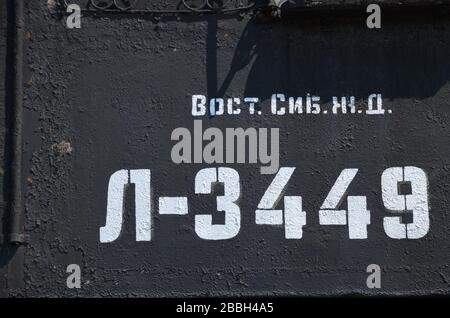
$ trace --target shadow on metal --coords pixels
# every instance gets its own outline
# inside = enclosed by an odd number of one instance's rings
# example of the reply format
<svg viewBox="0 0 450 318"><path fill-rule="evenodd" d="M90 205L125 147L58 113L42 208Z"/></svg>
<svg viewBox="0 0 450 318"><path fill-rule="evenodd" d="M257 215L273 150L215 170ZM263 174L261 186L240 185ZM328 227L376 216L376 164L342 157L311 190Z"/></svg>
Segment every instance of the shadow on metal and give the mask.
<svg viewBox="0 0 450 318"><path fill-rule="evenodd" d="M227 74L221 82L216 97L224 96L237 73L250 65L250 69L244 92L244 96L258 96L261 100L269 98L272 93L283 93L298 97L298 94L317 93L326 98L330 98L338 93L367 95L382 90L384 98L424 98L432 96L448 81L450 72L450 42L433 33L437 20L450 21L450 14L431 10L383 18L382 30L373 30L366 27L365 16L351 17L338 17L326 16L320 19L284 19L279 23L257 23L261 20L257 16L251 19L242 33L236 48ZM208 72L212 77L215 73L209 70L215 66L208 63ZM210 43L207 48L213 48Z"/></svg>

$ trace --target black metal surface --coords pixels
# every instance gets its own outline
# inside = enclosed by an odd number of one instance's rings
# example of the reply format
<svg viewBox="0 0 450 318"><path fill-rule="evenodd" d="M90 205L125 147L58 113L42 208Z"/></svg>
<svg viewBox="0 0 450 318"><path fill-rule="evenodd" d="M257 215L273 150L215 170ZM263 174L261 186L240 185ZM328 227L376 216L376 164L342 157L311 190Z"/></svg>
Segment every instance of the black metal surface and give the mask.
<svg viewBox="0 0 450 318"><path fill-rule="evenodd" d="M26 64L32 74L24 90L24 153L22 169L25 183L26 233L31 236L25 248L24 277L14 277L25 285L7 285L3 290L6 295L53 296L281 295L407 294L424 295L449 293L448 191L450 179L448 116L450 36L450 17L431 12L384 18L382 30L367 30L364 16L317 19L290 19L274 23L257 23L251 16L217 15L166 17L159 20L133 15L90 15L82 17L82 29L67 29L48 2L28 1L26 8ZM320 95L328 106L332 95L355 95L360 101L372 93L383 93L385 106L394 112L384 117L328 115L294 117L265 114L257 118L246 115L202 117L204 127L280 127L280 165L298 167L285 195L303 195L308 221L302 240L285 240L282 228L255 225L254 210L274 175L260 175L259 166L246 164L232 165L241 175L242 228L236 238L223 241L205 241L196 236L193 225L195 215L215 210L214 197L193 195L194 176L207 164L174 165L170 157L172 130L178 127L192 128L193 119L190 115L190 99L193 94L234 97L256 96L264 100L263 110L268 111L270 95L274 93L301 96L309 92ZM185 216L166 216L155 214L154 239L149 242L135 242L132 187L128 193L124 232L116 242L105 244L99 242L99 228L105 224L107 186L110 175L120 169L151 169L154 200L160 196L190 196L189 214ZM381 201L380 176L385 168L406 165L420 166L429 174L430 234L419 240L392 240L383 231L383 218L388 215ZM361 170L348 192L366 195L373 219L366 240L349 240L346 226L322 226L318 224L317 211L341 170L355 167ZM373 263L382 267L382 289L373 291L366 287L366 266ZM79 263L82 270L82 289L67 289L66 266ZM3 270L15 254L8 251L9 258L2 256Z"/></svg>

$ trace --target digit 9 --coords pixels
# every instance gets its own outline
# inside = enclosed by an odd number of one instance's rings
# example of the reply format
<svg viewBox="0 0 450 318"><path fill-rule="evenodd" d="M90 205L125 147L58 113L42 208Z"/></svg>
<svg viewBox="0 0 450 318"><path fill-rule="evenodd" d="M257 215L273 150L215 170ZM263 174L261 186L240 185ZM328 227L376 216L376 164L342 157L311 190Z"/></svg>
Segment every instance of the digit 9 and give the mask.
<svg viewBox="0 0 450 318"><path fill-rule="evenodd" d="M394 213L412 213L413 219L412 223L401 223L401 216L395 216L385 217L383 225L386 233L389 237L396 239L418 239L423 237L428 233L429 227L429 211L428 180L426 174L422 169L411 166L405 167L394 167L386 169L383 173L381 178L382 192L382 198L384 205L389 212ZM411 194L402 194L399 186L403 183L410 183L411 187Z"/></svg>

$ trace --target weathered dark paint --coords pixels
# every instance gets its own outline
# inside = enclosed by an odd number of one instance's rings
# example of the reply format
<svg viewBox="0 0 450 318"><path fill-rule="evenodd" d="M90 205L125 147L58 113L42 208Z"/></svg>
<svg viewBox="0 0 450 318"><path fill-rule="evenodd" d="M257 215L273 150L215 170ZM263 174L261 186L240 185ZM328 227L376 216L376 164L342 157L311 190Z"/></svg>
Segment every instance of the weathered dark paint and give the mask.
<svg viewBox="0 0 450 318"><path fill-rule="evenodd" d="M47 296L288 295L395 294L447 294L450 290L449 245L448 241L449 139L447 107L449 97L450 18L427 15L384 20L382 30L367 30L364 18L294 21L258 24L248 16L223 18L219 16L164 18L156 22L150 17L90 15L82 19L82 30L68 30L43 1L28 1L26 8L27 49L25 59L30 75L26 80L23 172L25 195L26 233L30 235L28 244L18 249L24 252L23 277L13 276L25 286L4 284L9 275L6 263L22 261L18 254L2 259L2 286L6 295ZM215 210L213 197L194 198L193 181L196 172L207 165L175 166L170 159L170 132L177 127L192 127L190 96L194 94L267 97L278 92L300 96L307 92L316 93L328 100L333 94L352 94L365 99L370 93L382 92L386 105L395 112L387 117L348 116L260 117L236 116L204 119L204 126L229 127L281 127L281 166L298 166L286 194L303 196L309 220L302 240L285 240L282 228L254 225L254 211L272 176L261 176L256 165L232 165L240 173L243 192L241 207L243 215L241 232L234 240L217 242L198 239L193 228L194 214ZM188 216L155 216L154 241L135 243L132 210L129 203L124 232L118 242L99 244L99 227L105 223L107 181L112 172L123 168L151 168L154 197L190 195L190 212ZM387 215L380 198L380 175L386 167L412 165L425 169L430 179L431 231L424 239L404 241L389 240L382 227L382 218ZM361 170L348 192L367 196L372 219L367 240L349 241L346 226L318 226L317 211L340 171L354 166ZM378 263L383 269L381 290L368 290L365 284L367 264ZM66 288L66 266L72 263L81 264L83 285L79 291ZM4 37L2 33L0 55L5 60ZM12 248L2 246L2 253Z"/></svg>

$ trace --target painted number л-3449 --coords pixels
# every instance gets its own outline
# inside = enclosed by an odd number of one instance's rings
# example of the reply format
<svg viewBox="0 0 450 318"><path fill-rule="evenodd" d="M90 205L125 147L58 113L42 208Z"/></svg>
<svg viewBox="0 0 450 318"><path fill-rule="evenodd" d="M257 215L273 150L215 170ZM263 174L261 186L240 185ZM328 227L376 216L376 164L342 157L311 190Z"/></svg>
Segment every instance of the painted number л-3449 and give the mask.
<svg viewBox="0 0 450 318"><path fill-rule="evenodd" d="M392 167L383 171L381 179L382 200L387 211L394 213L412 213L412 223L402 223L400 216L385 216L383 222L384 230L388 237L395 239L419 239L426 235L429 229L429 205L427 176L422 169L411 166L405 167ZM227 167L206 168L199 171L195 178L195 195L212 195L214 184L221 183L224 187L224 194L216 197L217 211L212 211L208 214L195 215L195 233L201 238L207 240L224 240L233 238L239 233L241 226L241 211L238 201L241 195L240 176L235 169ZM147 169L140 170L120 170L111 175L108 187L106 225L100 228L100 243L113 242L118 238L122 230L125 186L135 184L136 241L150 241L152 237L151 171ZM255 223L259 225L284 225L285 239L302 239L303 228L307 223L307 213L302 209L302 196L284 196L287 185L295 170L295 167L281 167L262 197L255 211ZM349 185L357 175L358 169L353 168L342 170L318 211L320 225L347 225L349 239L367 239L367 226L371 223L370 212L367 208L367 196L355 196L347 195ZM159 213L181 215L188 213L188 197L159 197ZM224 213L224 224L213 224L214 213ZM400 185L409 183L411 190L409 194L401 194ZM347 210L340 208L345 199L347 200ZM279 203L283 199L284 209L278 209Z"/></svg>

